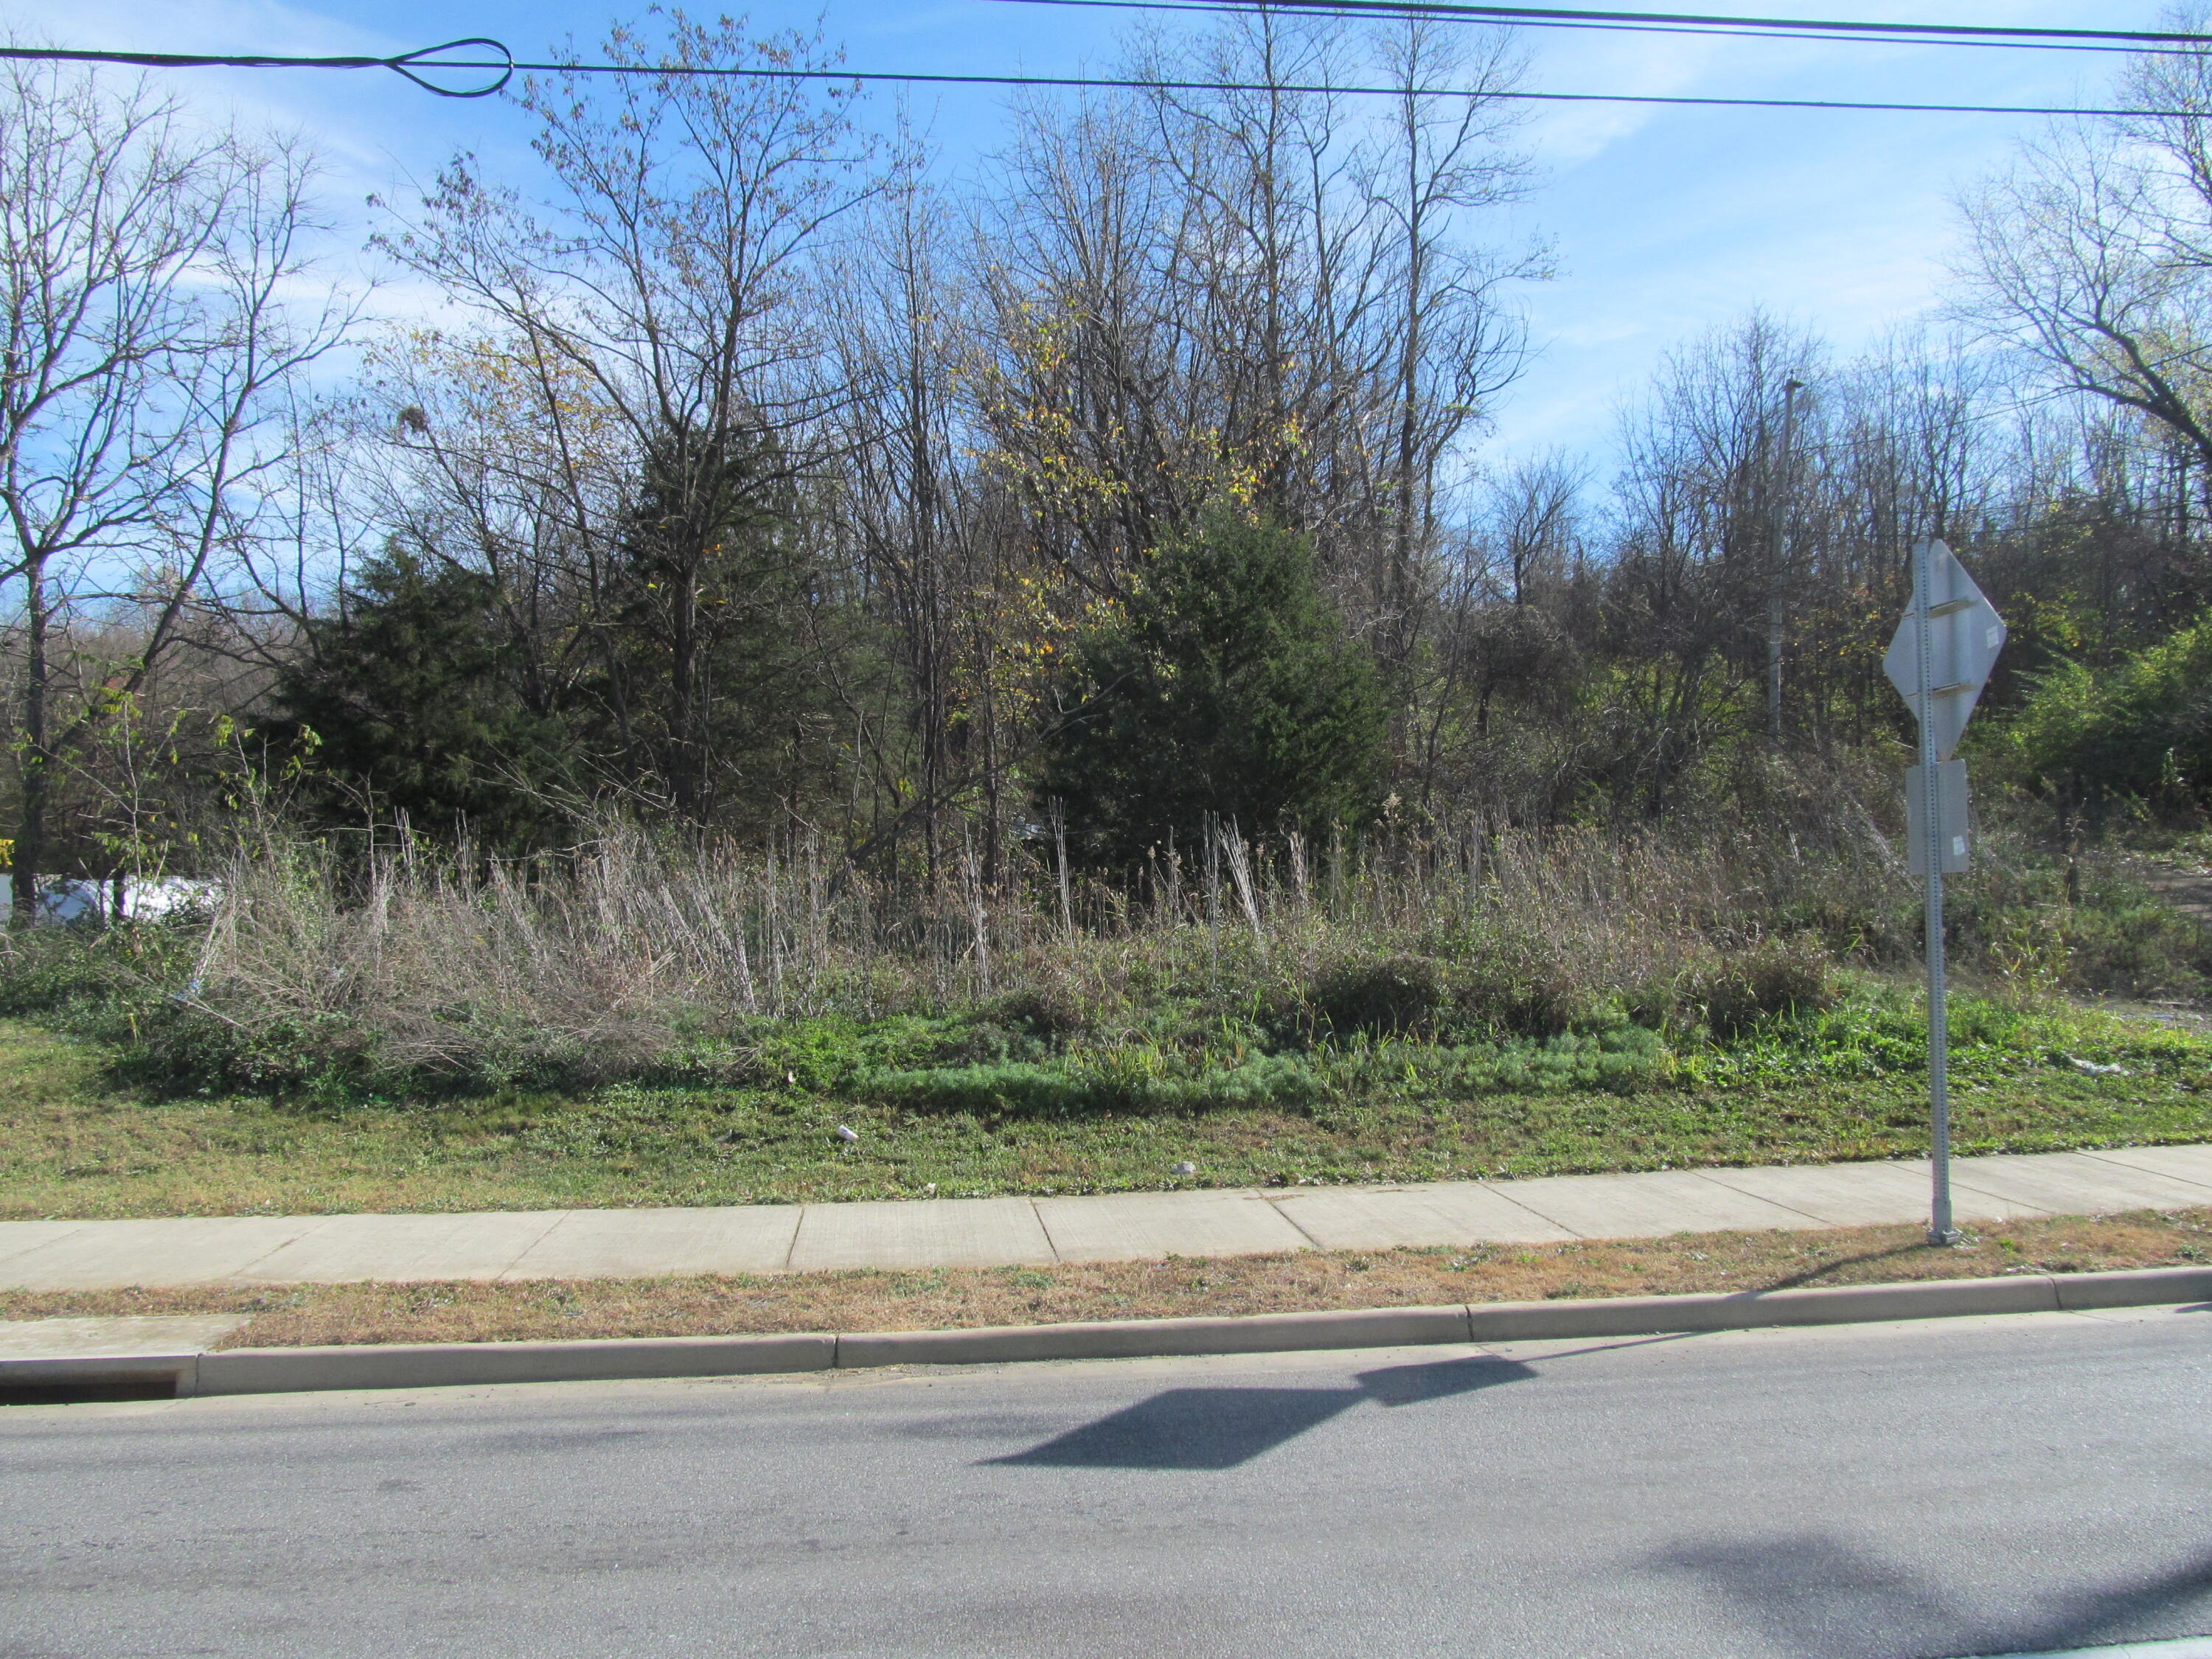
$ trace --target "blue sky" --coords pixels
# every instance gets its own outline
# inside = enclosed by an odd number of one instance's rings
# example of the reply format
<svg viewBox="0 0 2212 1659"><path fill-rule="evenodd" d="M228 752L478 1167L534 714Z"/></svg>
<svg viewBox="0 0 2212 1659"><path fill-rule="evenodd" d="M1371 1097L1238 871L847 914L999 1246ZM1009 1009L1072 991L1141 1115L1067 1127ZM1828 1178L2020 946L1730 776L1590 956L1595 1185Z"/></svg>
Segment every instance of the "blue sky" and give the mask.
<svg viewBox="0 0 2212 1659"><path fill-rule="evenodd" d="M1846 354L1940 301L1954 228L1951 199L2039 124L2031 118L1550 106L1525 130L1540 179L1512 230L1544 234L1557 250L1558 279L1522 291L1541 355L1499 407L1490 450L1501 457L1553 445L1604 453L1617 410L1675 342L1759 307L1823 333ZM1534 89L2036 104L2099 100L2118 59L2075 53L1542 32L1531 35ZM198 52L389 52L467 34L489 34L531 53L568 35L591 41L611 14L594 0L0 0L0 18L61 45ZM334 196L348 216L368 191L426 176L459 144L495 163L526 136L510 107L434 100L382 73L190 71L167 77L193 101L307 131L330 158ZM1109 64L1122 18L1112 13L965 1L830 0L819 16L854 69L1079 73ZM1704 0L1698 9L1755 15L1780 10L1911 21L2123 28L2155 26L2159 0L1808 0L1802 6ZM1003 132L1000 95L981 88L920 95L915 106L954 164L996 146ZM811 0L764 0L750 13L756 27L806 26L818 15Z"/></svg>

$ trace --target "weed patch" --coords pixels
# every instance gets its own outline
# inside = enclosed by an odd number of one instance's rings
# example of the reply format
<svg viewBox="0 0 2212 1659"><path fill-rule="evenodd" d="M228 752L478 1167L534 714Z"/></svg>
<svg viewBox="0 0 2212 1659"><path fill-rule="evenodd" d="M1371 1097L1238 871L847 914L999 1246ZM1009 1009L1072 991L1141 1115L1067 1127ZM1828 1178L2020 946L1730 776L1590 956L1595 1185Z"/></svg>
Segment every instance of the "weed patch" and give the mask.
<svg viewBox="0 0 2212 1659"><path fill-rule="evenodd" d="M986 1039L963 1020L792 1023L722 1081L628 1082L584 1091L520 1088L413 1101L288 1095L153 1096L118 1078L99 1044L0 1023L0 1214L13 1217L456 1210L971 1196L1445 1179L1919 1156L1927 1144L1923 1035L1907 990L1863 975L1828 1009L1767 1018L1730 1042L1628 1025L1550 1038L1454 1044L1364 1037L1274 1052L1212 1036L1091 1033L1020 1059L962 1059ZM2212 1140L2212 1045L2198 1036L2091 1009L1964 997L1954 1008L1954 1140L1962 1153Z"/></svg>
<svg viewBox="0 0 2212 1659"><path fill-rule="evenodd" d="M2002 1238L1970 1235L1960 1247L1930 1247L1917 1227L1885 1226L1804 1232L1731 1232L1530 1247L1505 1254L1444 1248L1012 1268L834 1272L800 1274L417 1285L358 1285L45 1293L0 1291L0 1319L196 1312L247 1314L251 1322L223 1341L229 1347L956 1328L1136 1317L1170 1317L1775 1289L2192 1265L2212 1246L2212 1209L2006 1223Z"/></svg>

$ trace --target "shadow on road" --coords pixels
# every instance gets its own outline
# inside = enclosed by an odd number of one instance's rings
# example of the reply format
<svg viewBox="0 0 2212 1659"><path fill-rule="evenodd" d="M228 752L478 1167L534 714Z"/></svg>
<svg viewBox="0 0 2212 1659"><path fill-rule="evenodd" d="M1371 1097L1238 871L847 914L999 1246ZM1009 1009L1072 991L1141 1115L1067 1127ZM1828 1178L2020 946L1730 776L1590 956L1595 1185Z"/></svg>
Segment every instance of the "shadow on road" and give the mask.
<svg viewBox="0 0 2212 1659"><path fill-rule="evenodd" d="M1661 1573L1693 1576L1724 1595L1769 1631L1778 1649L1799 1659L1866 1659L1880 1634L1902 1628L1963 1645L1920 1650L1924 1652L1985 1653L2007 1650L1972 1645L1976 1627L1953 1602L1913 1573L1824 1534L1809 1533L1768 1539L1688 1543L1664 1551L1644 1564Z"/></svg>
<svg viewBox="0 0 2212 1659"><path fill-rule="evenodd" d="M1765 1626L1781 1650L1805 1659L1863 1659L1881 1649L1878 1632L1909 1632L1914 1654L1964 1656L2053 1653L2112 1644L2197 1633L2212 1622L2212 1555L2202 1555L2174 1569L2094 1591L2054 1595L2051 1611L1990 1618L1976 1614L1914 1572L1823 1534L1809 1533L1786 1538L1690 1544L1666 1551L1644 1563L1659 1572L1693 1574L1723 1593Z"/></svg>
<svg viewBox="0 0 2212 1659"><path fill-rule="evenodd" d="M1359 1374L1355 1387L1328 1389L1249 1387L1172 1389L1016 1454L983 1461L996 1465L1217 1471L1239 1466L1318 1426L1365 1400L1393 1407L1464 1394L1537 1375L1517 1361L1472 1358L1383 1368Z"/></svg>
<svg viewBox="0 0 2212 1659"><path fill-rule="evenodd" d="M2025 1631L2008 1634L2013 1651L2060 1650L2100 1643L2201 1633L2212 1629L2212 1553L2203 1553L2177 1568L2072 1599L2069 1604Z"/></svg>
<svg viewBox="0 0 2212 1659"><path fill-rule="evenodd" d="M1358 1393L1389 1407L1470 1393L1503 1383L1534 1377L1538 1373L1522 1362L1488 1357L1469 1357L1448 1360L1395 1365L1358 1373Z"/></svg>

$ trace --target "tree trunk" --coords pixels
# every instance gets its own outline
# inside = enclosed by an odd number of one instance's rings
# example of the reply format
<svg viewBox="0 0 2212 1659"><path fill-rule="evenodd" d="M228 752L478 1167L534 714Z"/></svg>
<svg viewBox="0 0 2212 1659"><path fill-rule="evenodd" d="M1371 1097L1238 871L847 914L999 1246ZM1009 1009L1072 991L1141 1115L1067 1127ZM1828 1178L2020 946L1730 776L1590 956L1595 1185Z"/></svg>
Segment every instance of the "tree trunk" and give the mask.
<svg viewBox="0 0 2212 1659"><path fill-rule="evenodd" d="M670 793L675 810L685 820L696 823L700 816L699 770L696 739L696 618L699 580L698 559L687 556L677 581L671 629L671 692L668 762Z"/></svg>
<svg viewBox="0 0 2212 1659"><path fill-rule="evenodd" d="M36 915L40 881L47 864L47 824L52 757L50 744L48 699L50 669L48 653L49 607L43 556L35 556L27 564L25 606L27 632L20 814L13 855L12 912L16 923L27 926Z"/></svg>

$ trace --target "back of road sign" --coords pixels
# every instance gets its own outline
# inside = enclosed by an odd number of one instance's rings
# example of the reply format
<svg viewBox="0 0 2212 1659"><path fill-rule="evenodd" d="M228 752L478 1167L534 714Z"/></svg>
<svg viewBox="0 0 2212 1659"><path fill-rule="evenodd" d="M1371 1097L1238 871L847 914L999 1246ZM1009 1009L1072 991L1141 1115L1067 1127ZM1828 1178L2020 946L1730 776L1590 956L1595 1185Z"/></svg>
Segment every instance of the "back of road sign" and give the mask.
<svg viewBox="0 0 2212 1659"><path fill-rule="evenodd" d="M1936 767L1941 870L1946 875L1963 872L1969 867L1968 796L1965 761L1954 758ZM1929 840L1927 834L1924 804L1926 769L1916 765L1905 770L1909 867L1911 875L1926 876Z"/></svg>
<svg viewBox="0 0 2212 1659"><path fill-rule="evenodd" d="M1923 624L1923 597L1917 591L1884 657L1885 673L1917 718L1930 719L1937 760L1949 761L2007 636L2004 623L1945 544L1930 543L1924 623L1928 630L1929 710L1922 709L1919 630Z"/></svg>
<svg viewBox="0 0 2212 1659"><path fill-rule="evenodd" d="M1918 719L1920 763L1907 773L1909 839L1913 872L1924 878L1931 1148L1930 1243L1956 1243L1949 1180L1950 1134L1942 896L1944 874L1966 867L1966 769L1953 754L2005 639L2004 623L1943 544L1929 540L1915 550L1913 599L1884 659L1885 672Z"/></svg>

